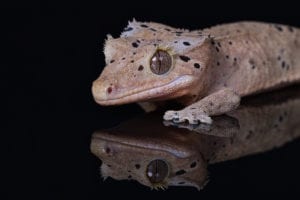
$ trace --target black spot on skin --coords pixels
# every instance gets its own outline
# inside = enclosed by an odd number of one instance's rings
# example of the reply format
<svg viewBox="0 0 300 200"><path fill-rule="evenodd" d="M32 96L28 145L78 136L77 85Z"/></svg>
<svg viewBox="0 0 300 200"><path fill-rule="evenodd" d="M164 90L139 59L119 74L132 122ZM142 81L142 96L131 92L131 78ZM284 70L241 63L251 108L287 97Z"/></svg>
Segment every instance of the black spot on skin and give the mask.
<svg viewBox="0 0 300 200"><path fill-rule="evenodd" d="M148 26L144 24L139 25L144 28L147 28Z"/></svg>
<svg viewBox="0 0 300 200"><path fill-rule="evenodd" d="M282 27L278 25L275 25L275 28L279 31L283 31Z"/></svg>
<svg viewBox="0 0 300 200"><path fill-rule="evenodd" d="M230 44L228 45L232 45L232 42L231 41L227 42Z"/></svg>
<svg viewBox="0 0 300 200"><path fill-rule="evenodd" d="M116 60L111 60L110 63L112 63Z"/></svg>
<svg viewBox="0 0 300 200"><path fill-rule="evenodd" d="M221 49L221 45L219 41L217 44Z"/></svg>
<svg viewBox="0 0 300 200"><path fill-rule="evenodd" d="M141 165L140 167L140 164L135 164L135 168L138 169L140 169Z"/></svg>
<svg viewBox="0 0 300 200"><path fill-rule="evenodd" d="M235 56L234 61L235 62L237 62L237 58Z"/></svg>
<svg viewBox="0 0 300 200"><path fill-rule="evenodd" d="M133 30L133 28L132 27L128 27L124 29L124 32L127 32Z"/></svg>
<svg viewBox="0 0 300 200"><path fill-rule="evenodd" d="M106 165L110 168L112 167L110 164Z"/></svg>
<svg viewBox="0 0 300 200"><path fill-rule="evenodd" d="M150 28L151 31L156 32L157 30L153 28Z"/></svg>
<svg viewBox="0 0 300 200"><path fill-rule="evenodd" d="M138 67L138 71L142 71L144 69L143 65L141 65Z"/></svg>
<svg viewBox="0 0 300 200"><path fill-rule="evenodd" d="M174 43L178 43L178 41L174 41Z"/></svg>
<svg viewBox="0 0 300 200"><path fill-rule="evenodd" d="M190 46L190 43L188 42L183 42L184 45L189 46Z"/></svg>
<svg viewBox="0 0 300 200"><path fill-rule="evenodd" d="M279 56L278 55L277 60L281 60L281 56Z"/></svg>
<svg viewBox="0 0 300 200"><path fill-rule="evenodd" d="M211 40L211 44L214 45L215 45L215 41L213 40Z"/></svg>
<svg viewBox="0 0 300 200"><path fill-rule="evenodd" d="M247 136L246 137L247 140L251 138L252 137L254 132L251 130L249 130L249 132Z"/></svg>
<svg viewBox="0 0 300 200"><path fill-rule="evenodd" d="M134 63L134 60L129 61L132 63Z"/></svg>
<svg viewBox="0 0 300 200"><path fill-rule="evenodd" d="M123 57L122 60L125 60L127 58Z"/></svg>
<svg viewBox="0 0 300 200"><path fill-rule="evenodd" d="M178 31L174 33L176 33L176 36L181 36L181 35L183 32Z"/></svg>
<svg viewBox="0 0 300 200"><path fill-rule="evenodd" d="M285 61L282 61L281 66L283 68L285 68L286 65Z"/></svg>
<svg viewBox="0 0 300 200"><path fill-rule="evenodd" d="M105 150L105 151L108 155L111 151L109 147L106 147Z"/></svg>
<svg viewBox="0 0 300 200"><path fill-rule="evenodd" d="M220 62L217 62L217 66L221 65L220 64Z"/></svg>
<svg viewBox="0 0 300 200"><path fill-rule="evenodd" d="M135 49L136 48L138 47L138 44L135 42L133 42L132 45Z"/></svg>
<svg viewBox="0 0 300 200"><path fill-rule="evenodd" d="M195 62L194 67L198 69L199 67L200 69L200 64L196 63Z"/></svg>
<svg viewBox="0 0 300 200"><path fill-rule="evenodd" d="M140 44L140 40L136 40L138 44L139 42Z"/></svg>
<svg viewBox="0 0 300 200"><path fill-rule="evenodd" d="M186 56L181 55L179 56L182 61L187 62L191 59L190 58Z"/></svg>
<svg viewBox="0 0 300 200"><path fill-rule="evenodd" d="M209 104L211 106L215 105L213 103L213 102L210 101Z"/></svg>
<svg viewBox="0 0 300 200"><path fill-rule="evenodd" d="M283 117L281 116L279 116L279 122L282 122L283 121Z"/></svg>
<svg viewBox="0 0 300 200"><path fill-rule="evenodd" d="M264 61L261 63L264 65L266 65L266 62Z"/></svg>
<svg viewBox="0 0 300 200"><path fill-rule="evenodd" d="M131 173L131 170L128 170L129 173Z"/></svg>
<svg viewBox="0 0 300 200"><path fill-rule="evenodd" d="M107 93L110 94L112 91L112 87L108 87L107 89ZM109 148L108 147L108 149L109 149Z"/></svg>
<svg viewBox="0 0 300 200"><path fill-rule="evenodd" d="M130 175L129 174L128 179L131 179L133 177Z"/></svg>
<svg viewBox="0 0 300 200"><path fill-rule="evenodd" d="M216 51L219 52L219 48L217 47L215 47Z"/></svg>
<svg viewBox="0 0 300 200"><path fill-rule="evenodd" d="M186 171L184 170L180 170L175 173L177 175L182 175L186 173Z"/></svg>
<svg viewBox="0 0 300 200"><path fill-rule="evenodd" d="M294 31L293 27L289 26L288 28L290 32L293 32Z"/></svg>
<svg viewBox="0 0 300 200"><path fill-rule="evenodd" d="M229 55L226 55L226 59L229 59Z"/></svg>
<svg viewBox="0 0 300 200"><path fill-rule="evenodd" d="M217 142L214 142L213 145L216 146L217 144Z"/></svg>
<svg viewBox="0 0 300 200"><path fill-rule="evenodd" d="M180 182L177 184L181 185L185 184L185 182L181 181L183 182Z"/></svg>
<svg viewBox="0 0 300 200"><path fill-rule="evenodd" d="M255 63L253 59L250 59L249 61L249 65L250 64L252 69L255 69L256 65L255 67Z"/></svg>
<svg viewBox="0 0 300 200"><path fill-rule="evenodd" d="M166 28L165 29L165 30L170 32L171 30L172 29Z"/></svg>
<svg viewBox="0 0 300 200"><path fill-rule="evenodd" d="M192 162L194 163L191 163L190 168L192 168L196 167L197 163L196 162Z"/></svg>
<svg viewBox="0 0 300 200"><path fill-rule="evenodd" d="M250 42L246 41L246 45L247 44Z"/></svg>

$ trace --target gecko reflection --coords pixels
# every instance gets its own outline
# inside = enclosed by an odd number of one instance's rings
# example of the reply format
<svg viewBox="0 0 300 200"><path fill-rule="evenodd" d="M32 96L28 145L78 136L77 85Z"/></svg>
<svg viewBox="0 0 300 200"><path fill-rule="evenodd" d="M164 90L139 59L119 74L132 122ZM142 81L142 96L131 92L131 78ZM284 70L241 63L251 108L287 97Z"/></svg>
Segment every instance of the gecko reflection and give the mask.
<svg viewBox="0 0 300 200"><path fill-rule="evenodd" d="M172 126L166 127L161 121L161 115L156 113L146 115L126 122L115 128L94 132L91 143L91 152L102 160L101 173L104 178L111 177L118 180L127 179L135 180L144 185L154 188L165 188L169 186L191 186L201 189L207 182L207 165L219 162L235 159L244 156L266 151L281 146L290 141L300 136L300 86L284 90L245 99L244 104L237 110L225 116L221 116L213 118L214 121L213 126L209 127L194 126L182 124L177 128Z"/></svg>

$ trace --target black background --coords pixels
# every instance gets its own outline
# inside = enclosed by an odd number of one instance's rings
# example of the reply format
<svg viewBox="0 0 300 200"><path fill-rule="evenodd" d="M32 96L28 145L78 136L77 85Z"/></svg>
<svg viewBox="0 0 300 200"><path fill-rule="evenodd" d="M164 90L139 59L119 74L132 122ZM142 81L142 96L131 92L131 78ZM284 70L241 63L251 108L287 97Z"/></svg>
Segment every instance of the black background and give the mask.
<svg viewBox="0 0 300 200"><path fill-rule="evenodd" d="M40 199L91 199L112 198L122 194L122 198L169 197L173 195L180 199L188 198L217 197L232 197L237 195L241 198L252 194L260 198L262 192L273 198L281 193L288 197L295 194L300 190L299 177L299 140L276 151L210 166L210 182L204 190L200 192L192 188L171 188L164 192L155 192L134 182L108 180L102 183L99 173L100 161L90 153L89 147L91 134L97 129L112 126L142 112L136 105L125 105L121 107L100 107L93 101L90 90L92 81L98 77L104 65L104 57L102 53L104 37L109 33L117 37L126 25L128 20L155 21L178 27L191 29L202 28L220 23L244 20L255 20L287 24L300 27L300 16L298 6L287 1L274 2L250 1L229 2L205 1L154 1L150 0L134 2L125 1L121 2L113 1L104 2L100 0L94 3L85 1L56 2L52 1L32 2L26 1L22 3L12 2L8 5L1 6L1 31L4 35L2 45L3 51L1 61L1 86L2 112L4 119L1 129L4 156L1 180L4 184L4 195L9 199L20 197L36 197Z"/></svg>

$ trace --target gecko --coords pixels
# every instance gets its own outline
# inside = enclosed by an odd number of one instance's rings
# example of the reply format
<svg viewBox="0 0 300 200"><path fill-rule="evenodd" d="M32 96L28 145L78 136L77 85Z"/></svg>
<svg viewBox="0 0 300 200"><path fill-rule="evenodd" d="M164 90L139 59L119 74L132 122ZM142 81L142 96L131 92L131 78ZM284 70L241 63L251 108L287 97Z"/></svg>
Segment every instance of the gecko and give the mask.
<svg viewBox="0 0 300 200"><path fill-rule="evenodd" d="M213 164L236 159L246 156L264 152L277 148L300 137L300 125L299 121L300 117L300 87L282 90L248 100L235 110L228 115L217 116L213 117L214 122L211 126L211 130L193 130L183 129L172 126L168 127L164 126L161 122L161 113L154 112L124 122L117 127L109 129L96 131L93 135L91 141L91 152L102 161L100 170L103 178L111 177L117 180L135 180L144 185L154 189L166 188L169 186L185 186L194 187L200 190L208 183L208 166ZM225 132L232 133L230 137L218 136ZM219 134L211 134L211 132L219 132Z"/></svg>
<svg viewBox="0 0 300 200"><path fill-rule="evenodd" d="M212 124L211 116L220 115L232 111L238 107L242 97L256 94L284 87L288 85L298 83L300 79L300 29L291 26L272 23L254 22L247 21L218 25L201 30L192 30L180 29L153 22L140 22L133 20L128 25L118 39L108 35L104 48L105 59L106 65L99 77L92 83L92 93L95 101L102 106L137 103L147 112L163 107L171 101L177 102L184 107L180 110L167 110L163 116L164 120L170 120L178 123L186 121L192 124L205 123Z"/></svg>

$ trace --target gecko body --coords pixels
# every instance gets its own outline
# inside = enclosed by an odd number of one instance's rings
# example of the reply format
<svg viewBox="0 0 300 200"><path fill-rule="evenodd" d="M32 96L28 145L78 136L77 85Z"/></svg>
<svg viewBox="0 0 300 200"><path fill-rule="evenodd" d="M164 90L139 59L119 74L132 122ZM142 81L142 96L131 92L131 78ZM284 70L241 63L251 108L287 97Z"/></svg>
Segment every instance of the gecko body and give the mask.
<svg viewBox="0 0 300 200"><path fill-rule="evenodd" d="M145 23L134 21L129 23L120 37L115 39L109 36L105 44L104 52L107 65L98 79L94 81L92 90L95 101L102 105L117 105L134 102L138 103L147 111L153 110L167 100L174 99L186 107L178 111L167 111L164 115L164 119L179 122L187 121L193 125L200 122L212 124L210 116L219 115L235 109L239 104L242 97L280 88L300 81L300 29L284 25L255 22L242 22L220 25L202 30L189 31L151 22Z"/></svg>

